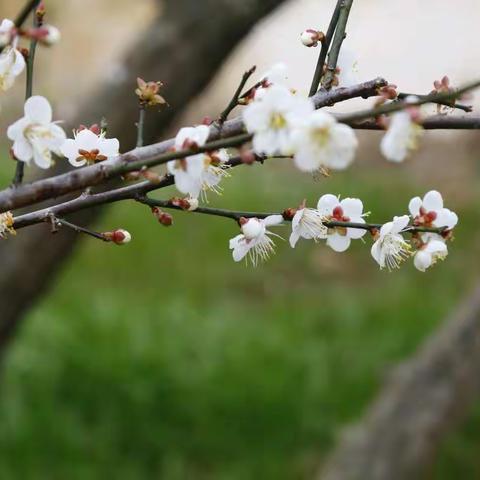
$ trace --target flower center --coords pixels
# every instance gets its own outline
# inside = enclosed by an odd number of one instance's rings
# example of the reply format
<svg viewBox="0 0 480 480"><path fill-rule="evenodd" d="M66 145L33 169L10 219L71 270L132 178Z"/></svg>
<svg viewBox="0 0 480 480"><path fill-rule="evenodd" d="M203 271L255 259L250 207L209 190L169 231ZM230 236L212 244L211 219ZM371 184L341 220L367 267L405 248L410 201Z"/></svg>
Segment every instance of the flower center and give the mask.
<svg viewBox="0 0 480 480"><path fill-rule="evenodd" d="M313 130L311 135L314 142L318 144L319 147L324 148L328 143L330 139L330 129L326 127L321 127L323 128L317 128Z"/></svg>
<svg viewBox="0 0 480 480"><path fill-rule="evenodd" d="M271 115L270 120L270 127L275 130L277 130L285 128L287 124L285 117L281 114L282 113L276 112Z"/></svg>
<svg viewBox="0 0 480 480"><path fill-rule="evenodd" d="M93 149L89 151L82 149L78 149L79 157L77 157L77 161L84 160L86 160L88 164L94 164L94 163L102 161L107 160L107 156L100 154L100 153L99 149Z"/></svg>

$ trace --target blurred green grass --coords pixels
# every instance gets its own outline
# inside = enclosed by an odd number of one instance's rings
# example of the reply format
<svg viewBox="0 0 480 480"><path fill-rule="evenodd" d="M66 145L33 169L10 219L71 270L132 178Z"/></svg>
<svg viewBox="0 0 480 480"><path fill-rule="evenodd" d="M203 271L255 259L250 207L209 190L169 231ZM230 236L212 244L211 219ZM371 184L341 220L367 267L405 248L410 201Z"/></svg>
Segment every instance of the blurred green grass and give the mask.
<svg viewBox="0 0 480 480"><path fill-rule="evenodd" d="M286 242L278 242L278 253L270 262L255 269L232 263L227 240L238 232L230 220L176 213L174 228L161 228L142 205L124 204L110 208L98 226L101 231L121 226L132 232L135 241L121 248L86 239L61 274L53 290L30 314L9 353L0 394L0 470L5 478L40 479L136 479L141 478L246 480L254 478L279 479L306 478L331 446L340 428L361 414L392 365L409 355L467 292L478 266L471 259L479 255L476 202L458 204L457 198L447 198L448 207L459 211L461 220L448 260L422 275L410 263L397 273L380 272L369 255L369 244L356 243L347 254L336 254L320 244L302 242L292 251ZM280 160L278 166L269 161L264 167L239 168L225 183L225 196L210 199L212 205L246 209L277 210L298 204L306 195L312 205L323 192L361 197L375 222L406 212L410 196L422 194L436 185L419 185L400 167L387 166L360 168L317 182L296 173ZM478 432L470 425L447 441L435 471L435 478L474 478L480 471L474 452L478 444Z"/></svg>

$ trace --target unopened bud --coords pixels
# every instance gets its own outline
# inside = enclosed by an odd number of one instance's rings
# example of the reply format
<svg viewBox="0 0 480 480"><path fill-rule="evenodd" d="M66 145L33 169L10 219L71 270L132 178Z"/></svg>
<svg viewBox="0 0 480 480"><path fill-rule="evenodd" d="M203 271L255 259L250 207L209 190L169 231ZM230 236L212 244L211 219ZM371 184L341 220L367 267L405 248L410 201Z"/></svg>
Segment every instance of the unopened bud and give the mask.
<svg viewBox="0 0 480 480"><path fill-rule="evenodd" d="M170 214L163 211L159 208L157 207L152 207L152 212L159 222L161 224L164 226L168 227L172 225L173 223L173 218Z"/></svg>
<svg viewBox="0 0 480 480"><path fill-rule="evenodd" d="M255 153L251 150L242 150L240 153L240 157L243 164L250 165L254 164L256 161L257 157Z"/></svg>
<svg viewBox="0 0 480 480"><path fill-rule="evenodd" d="M313 29L305 29L301 34L301 41L305 46L310 47L317 47L318 43L319 42L323 42L325 38L325 36L323 32L317 31Z"/></svg>
<svg viewBox="0 0 480 480"><path fill-rule="evenodd" d="M44 45L51 46L57 44L61 39L61 35L60 31L57 27L50 25L46 25L41 27L27 31L27 37L33 38L37 40Z"/></svg>
<svg viewBox="0 0 480 480"><path fill-rule="evenodd" d="M42 23L44 18L46 14L46 9L44 1L42 0L37 7L35 14L40 25Z"/></svg>
<svg viewBox="0 0 480 480"><path fill-rule="evenodd" d="M295 214L297 211L297 209L293 208L288 208L284 210L282 214L283 218L287 221L292 220L295 215Z"/></svg>
<svg viewBox="0 0 480 480"><path fill-rule="evenodd" d="M198 199L189 197L183 198L179 198L175 197L171 199L170 200L170 204L177 207L181 208L182 210L189 211L193 211L197 209L199 205Z"/></svg>
<svg viewBox="0 0 480 480"><path fill-rule="evenodd" d="M130 233L127 231L123 229L118 229L116 230L111 232L107 232L103 233L103 235L105 239L114 243L118 245L122 245L126 244L130 242L132 238Z"/></svg>

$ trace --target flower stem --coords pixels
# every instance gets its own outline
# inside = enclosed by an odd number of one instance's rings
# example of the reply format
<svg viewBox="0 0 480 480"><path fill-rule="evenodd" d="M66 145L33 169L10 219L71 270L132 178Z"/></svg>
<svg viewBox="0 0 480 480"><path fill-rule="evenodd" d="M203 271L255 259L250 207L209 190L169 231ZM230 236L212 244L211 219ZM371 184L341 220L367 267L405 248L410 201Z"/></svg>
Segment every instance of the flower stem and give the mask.
<svg viewBox="0 0 480 480"><path fill-rule="evenodd" d="M138 148L143 146L144 144L144 126L145 122L146 110L145 105L141 104L140 103L139 114L139 119L137 125L137 138L136 147Z"/></svg>
<svg viewBox="0 0 480 480"><path fill-rule="evenodd" d="M27 61L26 84L26 89L25 100L27 100L32 96L33 90L34 63L37 44L37 40L33 37L30 42L30 47L28 56ZM25 163L19 160L17 160L16 168L14 177L12 182L14 186L20 185L23 180ZM38 29L39 25L39 21L35 13L35 9L39 1L35 1L33 9L34 12L33 17L33 27Z"/></svg>

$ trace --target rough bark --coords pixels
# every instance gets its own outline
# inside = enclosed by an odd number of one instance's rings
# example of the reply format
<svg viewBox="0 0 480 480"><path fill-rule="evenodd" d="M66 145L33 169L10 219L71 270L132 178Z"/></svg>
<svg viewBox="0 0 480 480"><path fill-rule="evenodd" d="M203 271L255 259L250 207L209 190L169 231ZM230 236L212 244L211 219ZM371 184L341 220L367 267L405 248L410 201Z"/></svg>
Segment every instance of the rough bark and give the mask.
<svg viewBox="0 0 480 480"><path fill-rule="evenodd" d="M469 407L477 397L480 384L480 283L473 292L439 330L429 338L417 354L400 366L380 393L360 423L345 432L334 452L317 478L324 480L410 480L421 477L433 460L441 440L469 411Z"/></svg>
<svg viewBox="0 0 480 480"><path fill-rule="evenodd" d="M94 123L104 116L108 119L111 134L120 138L124 150L129 149L134 145L136 134L134 124L138 115L138 108L133 93L136 77L140 76L148 80L162 80L165 84L164 95L172 106L159 115L148 119L145 130L145 142L154 142L176 114L190 102L195 95L200 93L235 46L262 17L281 4L285 0L250 0L241 2L229 0L170 0L165 3L163 13L141 37L126 56L124 67L127 74L121 82L105 85L87 101L71 125ZM79 238L75 232L64 229L60 234L52 235L46 225L41 225L19 235L14 241L2 242L0 246L0 303L2 307L0 318L0 355L18 327L23 315L46 289L51 285L60 266L68 258ZM95 220L101 210L93 209L78 213L72 220L84 226Z"/></svg>

